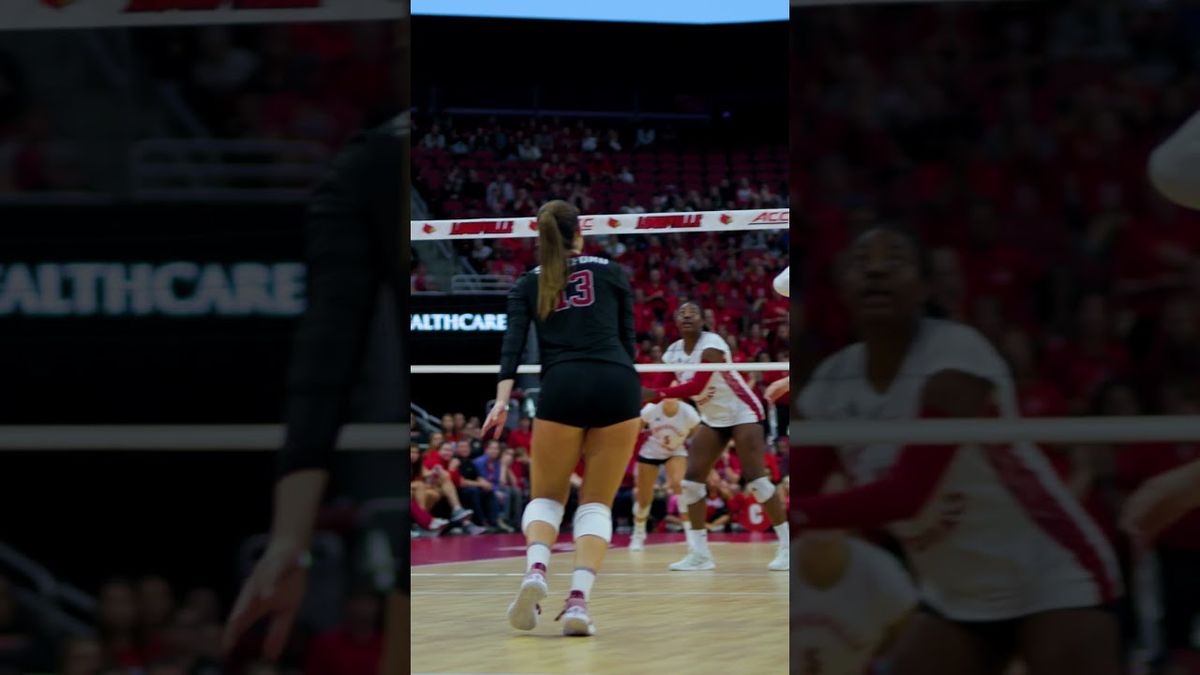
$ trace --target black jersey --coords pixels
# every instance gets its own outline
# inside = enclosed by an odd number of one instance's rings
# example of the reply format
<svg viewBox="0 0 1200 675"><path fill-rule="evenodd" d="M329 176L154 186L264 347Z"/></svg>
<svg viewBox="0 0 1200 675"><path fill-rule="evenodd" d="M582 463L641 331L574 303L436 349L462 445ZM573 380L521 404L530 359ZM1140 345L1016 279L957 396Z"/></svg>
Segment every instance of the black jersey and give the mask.
<svg viewBox="0 0 1200 675"><path fill-rule="evenodd" d="M635 354L635 338L631 287L627 276L620 266L604 258L592 256L574 256L568 259L567 283L557 308L544 321L537 317L539 267L524 274L509 293L507 330L503 341L499 380L514 378L524 348L530 321L536 321L540 358L543 372L556 363L575 360L594 360L628 365L632 370Z"/></svg>
<svg viewBox="0 0 1200 675"><path fill-rule="evenodd" d="M308 468L328 468L340 426L346 422L350 397L365 357L371 325L383 286L391 286L399 317L405 315L407 292L400 284L402 266L401 223L407 220L406 204L407 126L401 120L358 135L338 156L313 193L309 208L305 235L309 282L308 305L294 342L285 416L287 432L281 459L282 473ZM398 450L405 440L397 439Z"/></svg>

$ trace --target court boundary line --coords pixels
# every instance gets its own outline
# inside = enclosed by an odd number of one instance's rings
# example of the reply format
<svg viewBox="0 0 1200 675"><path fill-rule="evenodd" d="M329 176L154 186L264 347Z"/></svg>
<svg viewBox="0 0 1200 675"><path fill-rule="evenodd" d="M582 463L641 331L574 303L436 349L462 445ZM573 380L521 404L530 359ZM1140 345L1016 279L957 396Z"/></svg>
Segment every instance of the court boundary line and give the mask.
<svg viewBox="0 0 1200 675"><path fill-rule="evenodd" d="M479 562L500 561L505 560L520 559L523 555L508 556L451 561L447 562L425 563L414 563L410 564L410 569L435 565L465 564ZM723 545L731 545L747 543L773 543L769 541L759 542L752 541L742 542L720 541L710 541L708 546ZM649 544L646 544L647 547L654 546L677 546L686 544L685 540L680 542ZM574 552L574 550L564 551L552 551L552 555L569 554ZM623 547L609 549L610 553L617 550L628 550L627 546Z"/></svg>

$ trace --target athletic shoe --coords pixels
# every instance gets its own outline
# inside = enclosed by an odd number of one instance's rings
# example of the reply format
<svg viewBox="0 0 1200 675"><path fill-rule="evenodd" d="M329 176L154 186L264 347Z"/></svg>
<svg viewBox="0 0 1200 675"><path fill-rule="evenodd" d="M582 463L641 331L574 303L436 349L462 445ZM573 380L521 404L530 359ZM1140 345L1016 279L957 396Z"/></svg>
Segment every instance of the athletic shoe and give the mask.
<svg viewBox="0 0 1200 675"><path fill-rule="evenodd" d="M450 520L451 523L460 523L473 515L473 510L460 507L453 510Z"/></svg>
<svg viewBox="0 0 1200 675"><path fill-rule="evenodd" d="M639 532L635 531L632 536L629 547L629 551L642 551L644 548L646 536L646 532Z"/></svg>
<svg viewBox="0 0 1200 675"><path fill-rule="evenodd" d="M519 630L532 630L538 624L538 616L541 612L540 601L544 599L549 591L544 572L538 569L532 569L524 576L516 597L509 607L507 614L510 625Z"/></svg>
<svg viewBox="0 0 1200 675"><path fill-rule="evenodd" d="M595 634L595 626L588 614L586 600L582 591L572 590L562 610L555 620L563 619L563 636L591 636Z"/></svg>
<svg viewBox="0 0 1200 675"><path fill-rule="evenodd" d="M788 571L790 568L790 548L786 545L779 545L775 558L769 563L768 568L771 571Z"/></svg>
<svg viewBox="0 0 1200 675"><path fill-rule="evenodd" d="M703 571L715 569L715 563L710 554L703 554L696 551L689 551L686 557L681 560L671 564L668 568L672 571Z"/></svg>

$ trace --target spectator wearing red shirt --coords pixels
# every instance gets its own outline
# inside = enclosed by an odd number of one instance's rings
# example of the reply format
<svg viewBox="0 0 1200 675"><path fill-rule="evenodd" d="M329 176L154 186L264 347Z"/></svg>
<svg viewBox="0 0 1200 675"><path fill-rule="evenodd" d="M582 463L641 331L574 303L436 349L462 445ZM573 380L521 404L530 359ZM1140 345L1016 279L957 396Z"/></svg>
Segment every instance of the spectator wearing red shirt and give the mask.
<svg viewBox="0 0 1200 675"><path fill-rule="evenodd" d="M450 462L454 455L456 442L447 441L436 448L432 447L426 452L423 461L423 467L430 473L438 474L443 473L449 477L456 487L461 483L461 477L456 470L450 469Z"/></svg>
<svg viewBox="0 0 1200 675"><path fill-rule="evenodd" d="M1024 249L1000 240L998 218L993 207L984 201L973 206L969 221L970 240L961 255L965 274L967 297L972 304L981 297L991 297L1006 312L1021 320L1027 320L1033 313L1028 290L1035 277L1036 269L1031 258Z"/></svg>
<svg viewBox="0 0 1200 675"><path fill-rule="evenodd" d="M460 431L456 429L454 416L450 413L446 413L442 418L442 427L441 431L444 441L455 442L462 438ZM433 447L440 447L440 443L438 446L430 446Z"/></svg>
<svg viewBox="0 0 1200 675"><path fill-rule="evenodd" d="M731 444L716 461L713 469L721 479L734 485L738 484L742 475L742 469L740 461Z"/></svg>
<svg viewBox="0 0 1200 675"><path fill-rule="evenodd" d="M305 675L359 675L377 672L383 653L382 633L380 629L381 602L375 594L367 590L360 590L353 593L345 603L344 619L341 625L316 636L309 648L304 669Z"/></svg>
<svg viewBox="0 0 1200 675"><path fill-rule="evenodd" d="M1128 376L1131 370L1131 360L1127 348L1114 337L1113 322L1109 309L1109 301L1106 295L1096 292L1085 294L1078 307L1076 339L1068 343L1060 341L1052 345L1051 361L1056 364L1056 376L1066 387L1066 393L1073 410L1084 410L1086 402L1104 381Z"/></svg>
<svg viewBox="0 0 1200 675"><path fill-rule="evenodd" d="M654 323L660 320L655 311L655 307L648 303L643 288L638 287L634 289L634 301L633 305L634 313L634 326L635 332L639 335L644 335L649 333Z"/></svg>
<svg viewBox="0 0 1200 675"><path fill-rule="evenodd" d="M447 441L436 447L431 446L425 453L421 463L422 477L428 486L428 498L423 507L431 512L443 497L451 507L450 520L454 523L468 520L473 512L463 508L456 487L459 480L457 473L449 470L448 463L453 454L454 443Z"/></svg>
<svg viewBox="0 0 1200 675"><path fill-rule="evenodd" d="M524 448L527 452L531 447L531 440L532 434L531 430L532 422L530 418L522 416L519 420L517 428L509 431L507 439L507 445L512 448Z"/></svg>
<svg viewBox="0 0 1200 675"><path fill-rule="evenodd" d="M763 334L761 324L755 323L750 326L749 333L740 339L742 351L751 358L747 360L758 360L758 356L762 353L768 351L768 344Z"/></svg>
<svg viewBox="0 0 1200 675"><path fill-rule="evenodd" d="M134 588L127 580L115 579L105 583L100 590L98 611L99 631L109 662L129 668L137 668L165 655L162 643L147 645L142 639L139 628L140 621Z"/></svg>
<svg viewBox="0 0 1200 675"><path fill-rule="evenodd" d="M674 380L674 374L670 372L648 372L640 374L641 381L643 386L652 389L669 387ZM643 359L639 358L639 362L650 364L662 364L663 347L659 344L654 344L650 347L649 354Z"/></svg>
<svg viewBox="0 0 1200 675"><path fill-rule="evenodd" d="M1025 417L1053 417L1067 415L1067 403L1060 390L1051 380L1044 378L1039 370L1033 341L1028 333L1020 329L1013 329L1005 333L1000 348L1009 365L1015 381L1018 405L1021 415Z"/></svg>
<svg viewBox="0 0 1200 675"><path fill-rule="evenodd" d="M788 323L790 311L790 304L789 299L772 292L763 296L761 308L761 322L765 330L770 331ZM845 317L846 313L842 311L841 316Z"/></svg>
<svg viewBox="0 0 1200 675"><path fill-rule="evenodd" d="M644 292L644 297L648 301L658 298L664 300L668 297L668 290L660 268L658 267L652 267L649 272L647 280L640 285Z"/></svg>

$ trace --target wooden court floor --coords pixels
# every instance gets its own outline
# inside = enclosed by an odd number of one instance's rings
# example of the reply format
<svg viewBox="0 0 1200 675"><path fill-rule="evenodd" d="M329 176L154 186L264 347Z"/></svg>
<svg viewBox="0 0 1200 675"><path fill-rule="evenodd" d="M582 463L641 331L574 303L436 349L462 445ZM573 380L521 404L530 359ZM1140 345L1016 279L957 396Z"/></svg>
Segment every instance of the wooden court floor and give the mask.
<svg viewBox="0 0 1200 675"><path fill-rule="evenodd" d="M683 543L650 544L641 553L618 547L609 552L589 604L598 635L590 638L563 638L555 618L569 589L572 553L555 553L550 563L550 590L538 627L528 633L511 629L504 615L523 572L523 557L416 566L412 571L411 628L412 672L416 674L505 674L640 675L648 673L703 675L785 675L788 667L788 573L766 570L775 550L774 542L711 542L717 565L715 572L669 572L665 567L685 554Z"/></svg>

